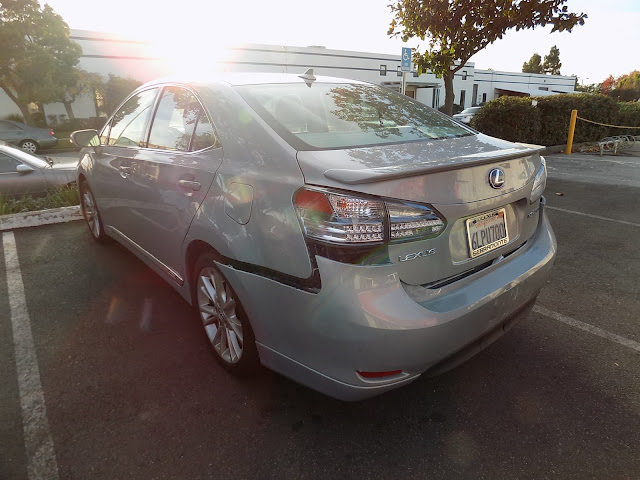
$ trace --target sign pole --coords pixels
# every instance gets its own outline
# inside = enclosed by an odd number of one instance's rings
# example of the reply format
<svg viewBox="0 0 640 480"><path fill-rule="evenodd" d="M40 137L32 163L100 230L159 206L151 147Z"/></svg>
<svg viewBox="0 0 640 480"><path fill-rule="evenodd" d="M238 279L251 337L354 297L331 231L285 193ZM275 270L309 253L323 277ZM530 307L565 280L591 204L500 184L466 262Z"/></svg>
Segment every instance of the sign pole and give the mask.
<svg viewBox="0 0 640 480"><path fill-rule="evenodd" d="M404 95L406 95L406 72L402 72L402 78L401 89L401 93Z"/></svg>

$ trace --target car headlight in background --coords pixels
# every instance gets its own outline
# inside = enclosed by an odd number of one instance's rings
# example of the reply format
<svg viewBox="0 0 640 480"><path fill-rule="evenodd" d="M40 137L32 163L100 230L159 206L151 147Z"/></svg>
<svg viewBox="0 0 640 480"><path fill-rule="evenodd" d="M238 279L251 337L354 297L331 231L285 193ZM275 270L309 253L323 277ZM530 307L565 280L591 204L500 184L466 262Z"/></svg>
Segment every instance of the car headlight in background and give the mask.
<svg viewBox="0 0 640 480"><path fill-rule="evenodd" d="M544 157L540 156L541 161L541 165L535 177L531 194L530 199L530 204L536 201L540 198L546 187L547 173L546 162Z"/></svg>

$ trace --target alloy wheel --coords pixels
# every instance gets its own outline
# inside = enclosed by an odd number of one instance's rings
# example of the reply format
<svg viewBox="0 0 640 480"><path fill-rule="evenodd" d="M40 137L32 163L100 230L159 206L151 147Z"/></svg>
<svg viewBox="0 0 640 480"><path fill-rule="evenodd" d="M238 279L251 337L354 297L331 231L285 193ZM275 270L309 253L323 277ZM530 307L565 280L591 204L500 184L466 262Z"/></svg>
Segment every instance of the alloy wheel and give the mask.
<svg viewBox="0 0 640 480"><path fill-rule="evenodd" d="M101 228L100 219L95 205L95 201L92 194L90 190L85 187L83 190L82 200L85 217L92 235L96 238L100 238Z"/></svg>
<svg viewBox="0 0 640 480"><path fill-rule="evenodd" d="M242 357L244 344L242 323L238 317L237 311L238 305L233 291L220 272L214 267L204 267L198 276L197 285L197 299L200 316L207 335L217 355L226 363L232 365L238 363Z"/></svg>

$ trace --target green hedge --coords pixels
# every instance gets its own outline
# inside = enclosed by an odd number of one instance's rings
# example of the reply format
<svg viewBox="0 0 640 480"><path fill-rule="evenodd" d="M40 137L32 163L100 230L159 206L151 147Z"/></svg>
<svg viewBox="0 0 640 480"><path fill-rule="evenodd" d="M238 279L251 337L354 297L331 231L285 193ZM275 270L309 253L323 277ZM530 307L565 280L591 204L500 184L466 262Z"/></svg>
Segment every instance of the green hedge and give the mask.
<svg viewBox="0 0 640 480"><path fill-rule="evenodd" d="M638 130L628 130L624 133L640 134L640 104L619 103L607 96L581 93L542 97L519 97L503 96L486 104L472 119L471 125L478 130L489 135L512 141L546 145L558 145L566 143L570 118L572 109L578 110L578 116L602 123L610 124L639 126ZM578 120L574 136L574 142L596 141L608 135L619 134L621 129L613 129L588 123ZM532 100L536 100L538 105L532 106Z"/></svg>
<svg viewBox="0 0 640 480"><path fill-rule="evenodd" d="M74 185L63 186L53 189L43 196L37 197L32 197L27 195L20 197L11 197L0 193L0 215L28 212L77 205L79 204L79 199L78 188Z"/></svg>
<svg viewBox="0 0 640 480"><path fill-rule="evenodd" d="M625 102L620 104L618 122L615 124L627 126L631 126L640 125L640 102ZM640 135L640 129L613 129L612 135L623 135L627 134Z"/></svg>

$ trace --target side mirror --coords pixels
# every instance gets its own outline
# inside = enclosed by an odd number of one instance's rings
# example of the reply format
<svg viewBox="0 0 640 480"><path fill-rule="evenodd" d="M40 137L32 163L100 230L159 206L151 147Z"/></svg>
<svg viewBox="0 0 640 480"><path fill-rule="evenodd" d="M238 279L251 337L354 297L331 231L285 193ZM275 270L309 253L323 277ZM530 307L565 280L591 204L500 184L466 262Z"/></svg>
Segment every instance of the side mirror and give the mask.
<svg viewBox="0 0 640 480"><path fill-rule="evenodd" d="M81 130L73 132L70 136L71 142L77 146L82 147L95 147L100 145L99 135L97 131L93 129L86 130Z"/></svg>
<svg viewBox="0 0 640 480"><path fill-rule="evenodd" d="M20 174L25 174L33 172L34 170L33 168L25 164L18 164L16 167L16 171Z"/></svg>

